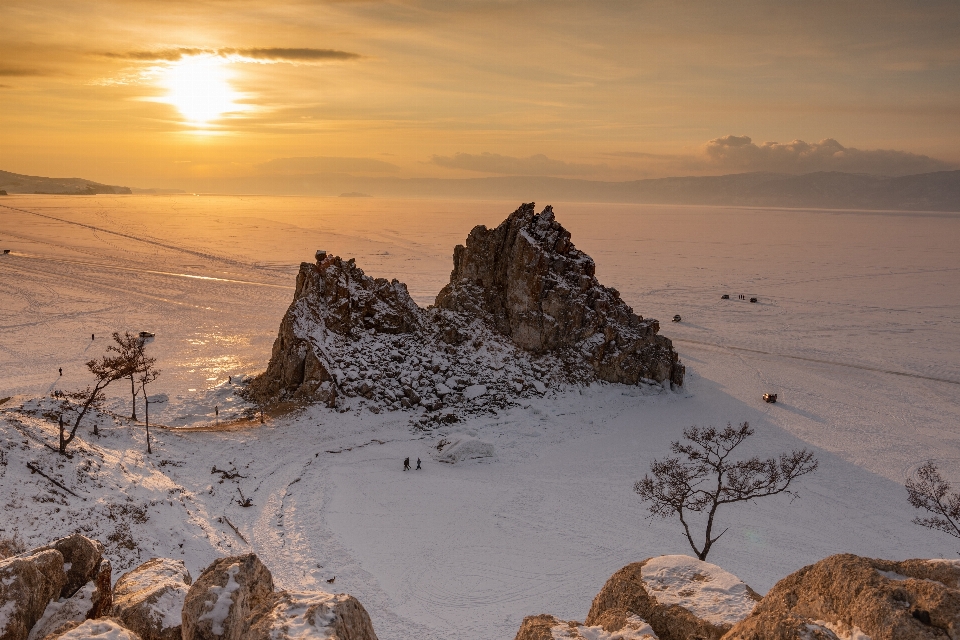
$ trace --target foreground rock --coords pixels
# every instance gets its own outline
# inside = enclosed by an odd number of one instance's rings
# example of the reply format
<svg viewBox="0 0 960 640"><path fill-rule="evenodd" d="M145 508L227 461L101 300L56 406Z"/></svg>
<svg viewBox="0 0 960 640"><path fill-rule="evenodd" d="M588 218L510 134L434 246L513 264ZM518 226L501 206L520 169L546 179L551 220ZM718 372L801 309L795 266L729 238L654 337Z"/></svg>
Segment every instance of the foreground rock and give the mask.
<svg viewBox="0 0 960 640"><path fill-rule="evenodd" d="M346 594L335 595L321 592L280 592L273 595L271 601L254 614L250 622L250 630L244 637L249 640L307 640L311 639L348 640L377 640L370 618L363 606L354 598Z"/></svg>
<svg viewBox="0 0 960 640"><path fill-rule="evenodd" d="M207 567L187 592L182 611L182 636L184 640L239 640L246 637L252 613L267 603L274 590L272 576L256 555L249 555L220 558Z"/></svg>
<svg viewBox="0 0 960 640"><path fill-rule="evenodd" d="M562 638L589 640L657 640L657 635L647 623L635 615L621 616L605 625L587 626L575 621L564 622L550 615L538 615L525 618L514 640L555 640Z"/></svg>
<svg viewBox="0 0 960 640"><path fill-rule="evenodd" d="M181 629L182 612L189 587L193 580L182 561L160 558L154 558L120 577L114 588L112 613L125 627L134 631L144 640L180 640L182 636Z"/></svg>
<svg viewBox="0 0 960 640"><path fill-rule="evenodd" d="M482 318L523 349L536 353L553 352L573 366L585 360L599 380L637 385L644 378L682 385L684 372L670 341L658 334L659 322L640 317L621 299L618 291L601 285L595 276L595 262L571 243L571 234L556 221L552 208L548 206L538 215L532 203L523 205L495 229L478 226L471 231L465 245L458 245L454 252L454 266L450 282L437 296L436 306Z"/></svg>
<svg viewBox="0 0 960 640"><path fill-rule="evenodd" d="M65 564L67 581L61 589L60 596L64 598L69 598L83 586L94 579L100 570L100 564L103 559L104 547L100 542L77 533L70 536L56 540L51 545L37 549L36 551L54 549L61 553Z"/></svg>
<svg viewBox="0 0 960 640"><path fill-rule="evenodd" d="M25 640L33 627L42 617L49 603L57 598L67 581L62 553L54 549L46 549L17 556L0 561L0 609L3 613L0 617L0 636L5 640Z"/></svg>
<svg viewBox="0 0 960 640"><path fill-rule="evenodd" d="M686 640L690 638L717 640L735 624L750 614L761 597L737 578L715 565L686 556L675 555L654 557L622 568L609 579L594 600L586 621L587 625L609 624L611 618L635 615L648 623L661 640Z"/></svg>
<svg viewBox="0 0 960 640"><path fill-rule="evenodd" d="M899 562L862 558L848 553L829 557L788 576L774 586L751 616L733 628L723 640L785 639L801 638L791 630L812 623L831 628L840 637L859 631L874 640L910 640L955 639L960 637L960 560L910 560Z"/></svg>

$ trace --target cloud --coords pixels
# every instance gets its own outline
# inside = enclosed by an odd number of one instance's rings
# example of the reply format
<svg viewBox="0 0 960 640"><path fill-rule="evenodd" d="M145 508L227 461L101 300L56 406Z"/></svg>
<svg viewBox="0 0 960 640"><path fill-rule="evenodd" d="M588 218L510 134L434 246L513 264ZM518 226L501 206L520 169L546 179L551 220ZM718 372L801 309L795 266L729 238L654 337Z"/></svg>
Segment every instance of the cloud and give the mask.
<svg viewBox="0 0 960 640"><path fill-rule="evenodd" d="M485 152L480 154L457 153L453 156L433 156L431 160L436 165L447 168L495 174L539 176L579 175L595 174L610 169L606 164L592 164L570 163L551 159L541 153L524 158L514 157Z"/></svg>
<svg viewBox="0 0 960 640"><path fill-rule="evenodd" d="M0 77L17 77L40 76L49 75L50 72L34 68L16 67L0 66Z"/></svg>
<svg viewBox="0 0 960 640"><path fill-rule="evenodd" d="M271 63L315 63L325 61L350 60L362 58L361 54L331 49L301 48L224 48L214 49L181 47L153 50L145 50L121 52L107 52L100 54L106 57L119 59L152 62L175 62L187 57L202 55L213 55L240 61Z"/></svg>
<svg viewBox="0 0 960 640"><path fill-rule="evenodd" d="M798 139L789 143L767 142L756 145L749 136L728 135L708 141L703 149L703 158L708 166L731 171L765 171L801 174L820 171L834 171L888 175L905 175L954 169L953 164L934 158L905 151L884 149L862 150L841 145L837 140L830 138L811 144Z"/></svg>
<svg viewBox="0 0 960 640"><path fill-rule="evenodd" d="M273 159L256 166L263 172L275 174L298 174L324 172L341 173L394 173L400 171L400 167L390 163L370 158L313 156L315 157L294 157Z"/></svg>

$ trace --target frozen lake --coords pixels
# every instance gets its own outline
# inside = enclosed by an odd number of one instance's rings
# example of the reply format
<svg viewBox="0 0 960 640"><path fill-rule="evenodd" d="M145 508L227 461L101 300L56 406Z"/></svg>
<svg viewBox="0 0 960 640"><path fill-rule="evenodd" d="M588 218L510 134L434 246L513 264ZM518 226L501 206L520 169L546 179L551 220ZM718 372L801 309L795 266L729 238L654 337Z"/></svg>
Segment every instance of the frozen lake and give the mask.
<svg viewBox="0 0 960 640"><path fill-rule="evenodd" d="M210 514L228 512L284 586L313 587L336 566L337 586L361 598L383 638L512 637L523 615L545 612L583 620L590 600L613 570L652 554L686 552L673 523L647 522L631 485L686 427L748 420L758 429L757 452L807 446L818 452L822 469L800 485L801 499L747 507L710 558L763 592L787 573L836 551L894 558L954 555L955 540L914 526L902 483L924 460L935 459L954 482L960 476L960 214L822 211L550 203L576 245L596 259L598 276L644 316L658 318L688 367L686 390L668 397L636 398L613 386L520 408L467 425L497 444L497 461L463 468L440 465L422 476L400 474L397 461L408 455L428 456L428 442L410 433L404 418L308 413L271 429L200 441L163 434L167 454L196 462L170 474L190 490L209 483L209 458L245 461L257 483L256 509L240 510L226 497L194 496ZM420 305L428 305L450 276L452 250L476 224L498 225L519 203L324 198L96 196L74 197L6 196L0 203L0 264L0 397L85 386L83 362L102 353L111 331L154 331L150 349L164 372L153 391L169 398L150 415L171 426L201 425L231 414L232 390L226 377L264 369L301 260L311 261L316 248L355 259L369 275L402 279ZM225 550L183 524L171 523L194 541L187 556L192 572ZM161 554L168 532L142 533ZM17 521L28 536L44 533L25 516ZM323 448L358 447L327 458L314 451ZM129 402L120 384L112 401L119 410ZM760 401L766 391L780 394L775 406ZM388 444L359 448L374 436ZM303 569L321 557L324 571Z"/></svg>

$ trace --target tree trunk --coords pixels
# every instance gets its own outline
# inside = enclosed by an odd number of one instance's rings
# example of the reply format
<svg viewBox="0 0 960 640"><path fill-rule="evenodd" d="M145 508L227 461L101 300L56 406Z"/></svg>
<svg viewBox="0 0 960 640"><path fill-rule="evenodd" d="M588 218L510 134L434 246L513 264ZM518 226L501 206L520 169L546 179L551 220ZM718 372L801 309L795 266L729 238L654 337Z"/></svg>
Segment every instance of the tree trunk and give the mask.
<svg viewBox="0 0 960 640"><path fill-rule="evenodd" d="M145 410L146 431L147 449L147 453L152 454L150 437L149 430L149 401L144 388Z"/></svg>
<svg viewBox="0 0 960 640"><path fill-rule="evenodd" d="M132 410L131 421L137 421L136 406L136 397L137 395L133 373L130 376L131 387L132 403Z"/></svg>

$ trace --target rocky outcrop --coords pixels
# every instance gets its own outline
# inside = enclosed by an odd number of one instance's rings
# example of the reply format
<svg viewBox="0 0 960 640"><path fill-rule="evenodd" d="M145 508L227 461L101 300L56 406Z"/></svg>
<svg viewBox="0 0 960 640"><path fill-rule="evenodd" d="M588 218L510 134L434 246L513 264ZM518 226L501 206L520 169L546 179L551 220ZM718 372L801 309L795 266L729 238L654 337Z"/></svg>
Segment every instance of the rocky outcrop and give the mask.
<svg viewBox="0 0 960 640"><path fill-rule="evenodd" d="M62 553L54 549L46 549L13 557L0 562L0 610L3 614L0 618L0 636L5 640L25 640L33 626L41 619L50 601L57 599L67 581Z"/></svg>
<svg viewBox="0 0 960 640"><path fill-rule="evenodd" d="M669 340L658 335L659 323L636 315L615 289L604 287L595 278L593 260L572 245L569 233L556 222L550 207L536 215L531 204L522 206L496 229L474 228L465 245L456 247L451 282L440 292L433 307L423 310L414 303L403 283L368 277L354 262L318 250L315 263L301 263L293 302L284 315L267 370L250 384L248 394L260 404L279 401L323 402L340 407L352 398L376 411L415 407L501 407L519 397L537 395L563 384L586 384L598 380L635 384L683 383L684 370Z"/></svg>
<svg viewBox="0 0 960 640"><path fill-rule="evenodd" d="M813 565L804 568L778 582L765 597L750 617L740 623L725 636L724 640L752 640L762 638L794 638L786 631L799 625L813 623L828 627L839 635L847 635L856 629L874 640L915 640L954 639L960 637L960 560L910 560L899 562L865 558L849 554L842 554L829 557Z"/></svg>
<svg viewBox="0 0 960 640"><path fill-rule="evenodd" d="M87 620L83 622L76 622L68 624L49 635L45 636L44 640L88 640L92 638L102 638L106 640L141 640L137 634L130 630L125 628L115 620L107 618L92 620Z"/></svg>
<svg viewBox="0 0 960 640"><path fill-rule="evenodd" d="M114 587L112 613L125 627L134 631L144 640L181 640L181 630L182 610L192 578L182 561L162 558L154 558L121 576Z"/></svg>
<svg viewBox="0 0 960 640"><path fill-rule="evenodd" d="M207 567L187 592L182 611L182 636L184 640L240 640L246 637L253 612L267 603L274 591L272 576L256 555L249 555L220 558Z"/></svg>
<svg viewBox="0 0 960 640"><path fill-rule="evenodd" d="M585 359L599 380L637 385L642 379L667 380L681 386L684 370L669 340L658 335L659 322L640 317L621 299L618 291L601 285L595 275L595 262L572 244L570 233L557 222L551 206L536 214L533 203L523 205L495 229L477 226L470 232L465 245L458 245L454 252L454 266L450 281L437 296L435 306L483 318L523 349L536 353L553 352L562 355L564 360Z"/></svg>
<svg viewBox="0 0 960 640"><path fill-rule="evenodd" d="M51 549L57 550L63 557L67 580L61 590L60 597L69 598L83 586L95 578L100 569L100 563L103 558L104 548L103 544L77 533L70 536L56 540L52 544L35 550L35 552Z"/></svg>
<svg viewBox="0 0 960 640"><path fill-rule="evenodd" d="M572 640L658 640L658 636L646 622L634 615L623 615L612 617L604 624L590 626L574 621L562 621L551 615L526 616L514 640L556 640L560 638L568 638Z"/></svg>
<svg viewBox="0 0 960 640"><path fill-rule="evenodd" d="M707 640L717 640L735 624L750 614L760 597L738 578L715 565L687 556L675 555L656 557L628 565L617 572L609 579L594 600L586 620L587 625L599 624L608 612L617 611L619 615L634 614L647 621L662 640L681 640L697 637Z"/></svg>
<svg viewBox="0 0 960 640"><path fill-rule="evenodd" d="M250 621L250 630L245 637L249 640L307 640L313 638L335 640L377 640L370 618L363 606L354 598L346 594L335 595L322 592L282 592L277 593L254 614Z"/></svg>

